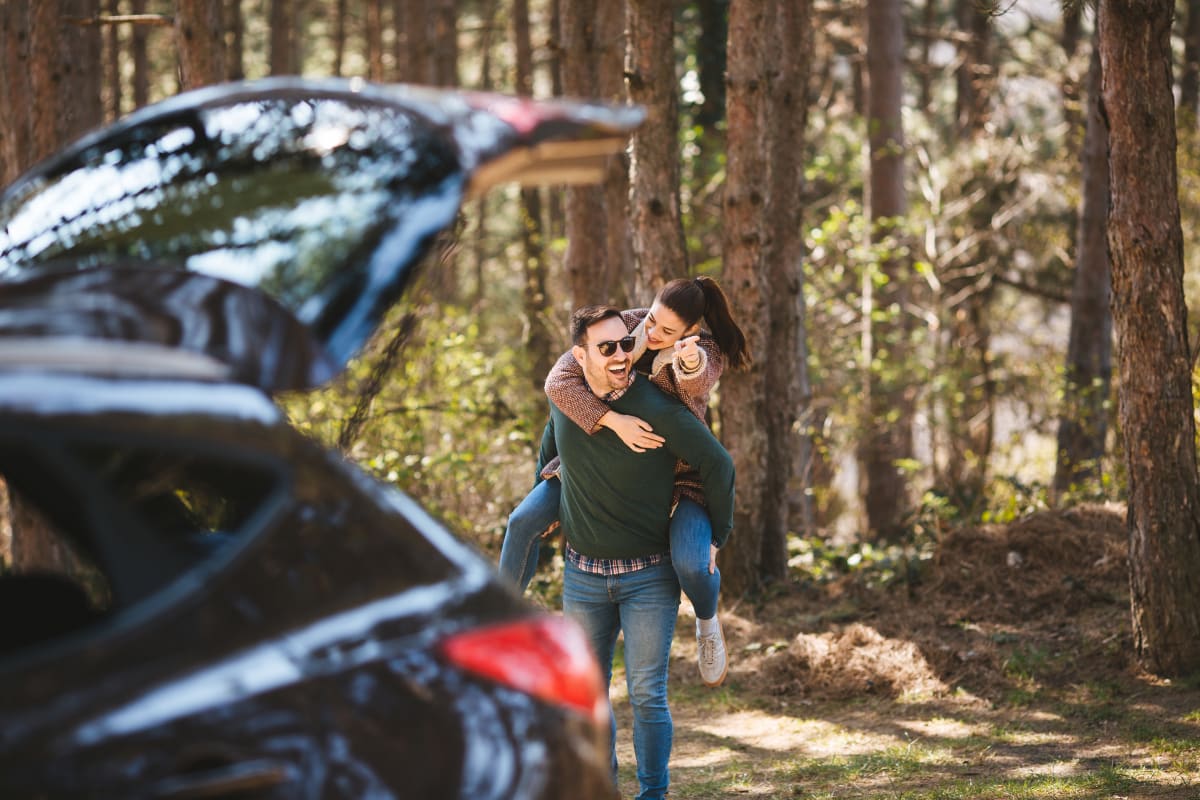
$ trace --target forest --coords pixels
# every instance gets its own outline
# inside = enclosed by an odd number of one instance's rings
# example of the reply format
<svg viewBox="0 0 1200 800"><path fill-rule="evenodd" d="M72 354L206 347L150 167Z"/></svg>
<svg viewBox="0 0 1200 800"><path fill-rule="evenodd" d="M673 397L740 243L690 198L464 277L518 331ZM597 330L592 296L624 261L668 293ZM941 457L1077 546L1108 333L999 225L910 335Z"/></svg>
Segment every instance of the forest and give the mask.
<svg viewBox="0 0 1200 800"><path fill-rule="evenodd" d="M755 358L750 369L724 374L708 418L738 469L735 531L720 555L724 603L758 609L815 599L823 615L857 597L850 622L884 613L878 588L902 593L909 616L922 591L955 582L952 555L997 583L964 585L943 611L961 627L998 586L1013 588L1011 571L972 560L991 548L1011 568L1043 548L1061 582L1103 572L1104 591L1119 595L1096 635L1128 646L1128 669L1162 682L1200 674L1200 481L1196 459L1196 363L1200 194L1200 0L910 0L510 0L4 0L0 5L0 183L6 184L62 145L140 107L206 84L292 74L425 84L546 97L585 97L644 106L648 116L599 186L496 191L466 208L427 266L423 285L332 388L284 401L293 423L415 497L495 560L509 513L530 487L547 404L541 387L549 367L566 348L570 310L595 301L642 308L668 279L708 274L723 285ZM796 678L780 660L798 644L746 629L740 638L783 698ZM548 558L532 589L540 603L557 606L562 559ZM991 645L1039 600L1022 595L1009 621L989 629ZM992 653L1005 674L1033 675L1038 668ZM1093 794L985 794L961 796L1103 796L1125 785L1115 778ZM13 524L4 561L29 559ZM1194 749L1176 775L1198 773ZM947 657L968 673L976 662Z"/></svg>

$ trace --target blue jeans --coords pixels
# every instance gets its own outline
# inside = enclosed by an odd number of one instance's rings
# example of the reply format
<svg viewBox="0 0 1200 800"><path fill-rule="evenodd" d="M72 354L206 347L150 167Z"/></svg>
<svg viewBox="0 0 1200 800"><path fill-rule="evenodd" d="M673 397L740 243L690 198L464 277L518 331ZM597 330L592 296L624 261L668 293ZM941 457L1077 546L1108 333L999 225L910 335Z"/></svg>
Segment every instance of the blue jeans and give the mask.
<svg viewBox="0 0 1200 800"><path fill-rule="evenodd" d="M502 546L499 564L499 572L523 593L536 571L540 537L551 524L558 520L561 485L557 478L549 478L537 484L510 515Z"/></svg>
<svg viewBox="0 0 1200 800"><path fill-rule="evenodd" d="M720 571L709 574L708 569L712 531L711 521L706 509L690 499L682 498L679 503L670 523L670 546L672 559L681 588L693 604L697 618L708 619L716 616L720 586ZM558 518L561 485L556 477L541 482L524 498L510 516L502 545L499 572L521 591L525 590L536 571L540 536Z"/></svg>
<svg viewBox="0 0 1200 800"><path fill-rule="evenodd" d="M669 782L668 764L673 740L673 725L667 701L668 663L680 598L680 589L674 570L669 563L611 577L584 572L568 562L564 573L563 610L582 625L600 664L607 686L611 681L614 650L619 632L623 632L627 688L633 713L633 738L640 789L637 800L654 800L665 797ZM616 729L614 720L610 737L610 751L614 782L617 776Z"/></svg>

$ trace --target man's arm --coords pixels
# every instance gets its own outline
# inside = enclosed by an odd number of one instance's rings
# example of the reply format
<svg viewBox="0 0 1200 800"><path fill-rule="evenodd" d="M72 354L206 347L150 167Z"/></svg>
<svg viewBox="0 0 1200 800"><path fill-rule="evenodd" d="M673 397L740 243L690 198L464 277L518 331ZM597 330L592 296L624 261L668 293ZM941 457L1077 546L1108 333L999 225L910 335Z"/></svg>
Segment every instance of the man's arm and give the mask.
<svg viewBox="0 0 1200 800"><path fill-rule="evenodd" d="M733 519L735 472L731 456L707 427L681 404L673 403L653 421L654 427L665 435L667 448L699 472L702 480L706 503L713 527L713 541L719 547L723 546L733 528Z"/></svg>
<svg viewBox="0 0 1200 800"><path fill-rule="evenodd" d="M554 435L554 424L553 415L550 416L544 429L540 445L534 485L535 487L543 480L542 471L545 466L557 457L557 447Z"/></svg>

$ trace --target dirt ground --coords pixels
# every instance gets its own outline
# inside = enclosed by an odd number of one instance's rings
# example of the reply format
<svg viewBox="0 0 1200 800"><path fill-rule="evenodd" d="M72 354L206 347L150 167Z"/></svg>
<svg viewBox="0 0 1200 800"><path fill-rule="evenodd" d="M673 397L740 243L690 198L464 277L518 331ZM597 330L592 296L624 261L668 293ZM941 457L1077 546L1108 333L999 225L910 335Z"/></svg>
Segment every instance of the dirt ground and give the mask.
<svg viewBox="0 0 1200 800"><path fill-rule="evenodd" d="M681 798L1097 798L1200 800L1200 686L1195 682L1173 682L1140 673L1131 656L1125 529L1122 509L1094 506L1036 515L1007 526L991 526L950 534L909 578L880 589L852 576L822 584L791 583L722 610L731 663L727 684L715 690L702 687L696 674L693 617L685 599L672 657L670 694L675 725L671 798ZM638 792L622 674L613 679L623 796Z"/></svg>

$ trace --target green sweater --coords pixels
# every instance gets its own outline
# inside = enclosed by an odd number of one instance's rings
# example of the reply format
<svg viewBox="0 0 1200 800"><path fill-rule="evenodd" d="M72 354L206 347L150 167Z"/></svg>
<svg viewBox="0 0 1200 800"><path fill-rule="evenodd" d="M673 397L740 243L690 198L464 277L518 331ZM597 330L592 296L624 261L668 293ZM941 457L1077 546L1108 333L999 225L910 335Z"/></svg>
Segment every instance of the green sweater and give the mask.
<svg viewBox="0 0 1200 800"><path fill-rule="evenodd" d="M561 484L560 517L567 540L575 550L589 557L611 559L644 557L669 550L669 525L676 459L682 458L701 474L715 544L722 546L731 532L734 491L734 469L731 457L706 426L676 399L667 395L642 376L637 378L625 394L610 404L612 410L644 419L666 442L663 447L641 453L632 452L613 431L606 428L590 436L552 404L539 455L539 470L556 455L561 456Z"/></svg>

